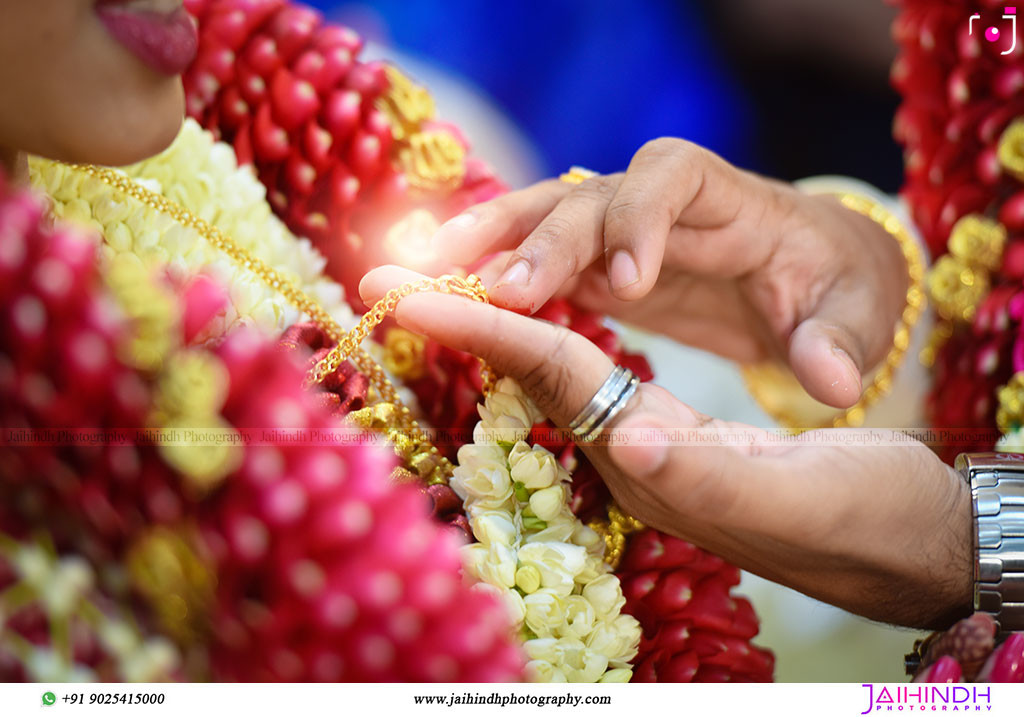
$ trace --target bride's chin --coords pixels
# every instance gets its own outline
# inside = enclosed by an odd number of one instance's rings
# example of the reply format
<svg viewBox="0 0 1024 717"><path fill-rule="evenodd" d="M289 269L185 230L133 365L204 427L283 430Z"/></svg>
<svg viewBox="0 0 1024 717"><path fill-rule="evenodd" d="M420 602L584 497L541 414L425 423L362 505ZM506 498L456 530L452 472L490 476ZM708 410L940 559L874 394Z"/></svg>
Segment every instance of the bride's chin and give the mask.
<svg viewBox="0 0 1024 717"><path fill-rule="evenodd" d="M53 137L52 147L34 153L62 161L117 166L129 165L159 154L173 142L180 130L184 117L184 94L178 82L172 91L161 93L147 102L139 101L121 109L109 108L91 115L79 114L79 121L71 126L66 126L64 135Z"/></svg>

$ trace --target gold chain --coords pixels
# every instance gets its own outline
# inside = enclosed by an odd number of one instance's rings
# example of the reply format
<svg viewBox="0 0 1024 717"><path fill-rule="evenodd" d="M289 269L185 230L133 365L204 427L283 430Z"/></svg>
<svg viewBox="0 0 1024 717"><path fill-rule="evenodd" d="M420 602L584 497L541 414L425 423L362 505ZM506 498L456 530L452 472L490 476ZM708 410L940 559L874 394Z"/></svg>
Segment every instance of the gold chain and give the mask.
<svg viewBox="0 0 1024 717"><path fill-rule="evenodd" d="M401 299L418 292L431 291L461 296L483 303L488 303L487 293L479 277L471 275L465 279L452 275L444 275L436 279L425 279L405 284L389 291L365 314L354 328L340 339L330 352L319 361L309 373L306 380L307 385L318 384L335 372L345 359L360 352L360 345L373 329L382 322L387 315L393 313ZM489 394L496 378L492 370L482 358L480 364L484 395Z"/></svg>
<svg viewBox="0 0 1024 717"><path fill-rule="evenodd" d="M399 428L415 442L437 457L446 475L451 475L454 466L439 451L402 401L395 387L382 367L360 346L371 331L393 312L402 298L421 291L434 291L461 296L485 303L489 300L480 278L472 275L465 279L451 275L409 283L388 292L359 322L355 328L347 332L313 299L275 269L241 246L215 226L194 214L176 202L142 186L117 170L93 165L67 164L69 168L86 174L157 211L165 214L183 226L193 229L214 247L223 252L239 266L256 274L267 286L281 294L288 302L311 319L336 345L308 374L305 383L307 387L319 384L336 371L345 359L351 360L358 370L367 376L381 400L397 407ZM490 392L495 378L494 371L481 359L481 371L485 394Z"/></svg>

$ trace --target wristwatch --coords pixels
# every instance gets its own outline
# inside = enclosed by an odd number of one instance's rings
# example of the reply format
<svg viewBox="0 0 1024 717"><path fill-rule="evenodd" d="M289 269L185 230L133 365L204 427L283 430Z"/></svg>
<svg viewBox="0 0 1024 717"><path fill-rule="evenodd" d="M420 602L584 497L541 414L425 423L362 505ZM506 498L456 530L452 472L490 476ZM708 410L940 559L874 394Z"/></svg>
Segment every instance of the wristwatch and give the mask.
<svg viewBox="0 0 1024 717"><path fill-rule="evenodd" d="M975 529L974 610L991 614L1002 632L1024 629L1024 455L1003 453L979 453L959 455L954 465L971 487Z"/></svg>

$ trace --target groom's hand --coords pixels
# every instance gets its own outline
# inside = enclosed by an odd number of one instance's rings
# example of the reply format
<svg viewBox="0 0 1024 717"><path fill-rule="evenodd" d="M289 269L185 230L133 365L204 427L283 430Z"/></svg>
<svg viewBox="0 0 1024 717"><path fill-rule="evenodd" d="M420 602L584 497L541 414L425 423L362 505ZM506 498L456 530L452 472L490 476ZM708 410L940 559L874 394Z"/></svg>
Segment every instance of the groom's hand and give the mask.
<svg viewBox="0 0 1024 717"><path fill-rule="evenodd" d="M836 407L849 407L861 396L861 376L882 360L892 343L893 328L903 308L907 282L906 264L895 241L872 221L844 208L834 197L806 196L789 186L735 168L711 152L683 140L666 138L649 142L637 152L626 173L591 178L576 186L551 179L472 208L443 225L433 240L440 255L464 265L498 252L490 267L497 278L489 290L494 304L530 314L558 292L572 292L573 302L744 363L776 358L787 362L811 396Z"/></svg>

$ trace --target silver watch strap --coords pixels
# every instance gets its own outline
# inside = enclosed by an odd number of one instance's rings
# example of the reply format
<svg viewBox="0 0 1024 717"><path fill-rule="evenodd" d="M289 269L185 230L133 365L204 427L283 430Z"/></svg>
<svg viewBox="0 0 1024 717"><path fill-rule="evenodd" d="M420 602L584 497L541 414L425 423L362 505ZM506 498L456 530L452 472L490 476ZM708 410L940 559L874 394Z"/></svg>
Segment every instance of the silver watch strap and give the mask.
<svg viewBox="0 0 1024 717"><path fill-rule="evenodd" d="M1000 631L1024 630L1024 456L1000 453L960 454L954 466L970 482L975 530L974 610L991 614L998 624Z"/></svg>

